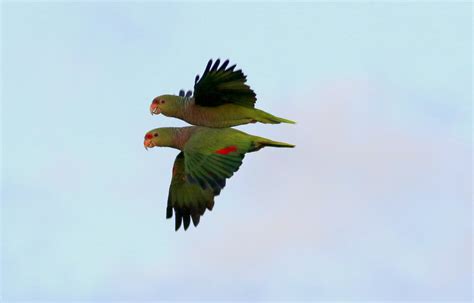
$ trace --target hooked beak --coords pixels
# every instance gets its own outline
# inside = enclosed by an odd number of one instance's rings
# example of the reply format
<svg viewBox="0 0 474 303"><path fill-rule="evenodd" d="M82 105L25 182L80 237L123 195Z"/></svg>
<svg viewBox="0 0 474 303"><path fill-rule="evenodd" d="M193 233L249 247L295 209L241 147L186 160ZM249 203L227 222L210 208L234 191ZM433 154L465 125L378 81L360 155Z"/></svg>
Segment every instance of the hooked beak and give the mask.
<svg viewBox="0 0 474 303"><path fill-rule="evenodd" d="M159 112L161 112L159 107L158 104L154 103L153 102L150 106L150 111L151 115L155 114L157 115L161 113Z"/></svg>
<svg viewBox="0 0 474 303"><path fill-rule="evenodd" d="M152 141L151 139L145 139L144 144L145 149L148 150L148 148L151 148L155 146Z"/></svg>

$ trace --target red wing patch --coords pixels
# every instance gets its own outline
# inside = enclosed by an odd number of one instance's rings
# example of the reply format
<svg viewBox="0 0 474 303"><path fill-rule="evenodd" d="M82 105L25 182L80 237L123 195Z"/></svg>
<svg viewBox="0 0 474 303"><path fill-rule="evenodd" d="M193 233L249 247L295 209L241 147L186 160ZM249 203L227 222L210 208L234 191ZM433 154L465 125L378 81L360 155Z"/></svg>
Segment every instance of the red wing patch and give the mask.
<svg viewBox="0 0 474 303"><path fill-rule="evenodd" d="M226 155L232 152L233 152L237 151L237 147L235 146L229 146L224 148L223 148L216 151L215 153L223 155Z"/></svg>

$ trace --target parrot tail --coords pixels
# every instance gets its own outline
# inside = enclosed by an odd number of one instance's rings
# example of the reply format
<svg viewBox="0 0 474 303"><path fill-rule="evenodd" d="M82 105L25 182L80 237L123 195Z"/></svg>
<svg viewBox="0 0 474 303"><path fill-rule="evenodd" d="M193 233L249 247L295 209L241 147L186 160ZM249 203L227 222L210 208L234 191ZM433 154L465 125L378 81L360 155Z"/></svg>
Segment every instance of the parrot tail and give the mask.
<svg viewBox="0 0 474 303"><path fill-rule="evenodd" d="M262 123L269 124L276 124L283 123L296 124L296 122L291 120L278 117L270 114L261 110L256 109L258 112L258 116L257 120Z"/></svg>
<svg viewBox="0 0 474 303"><path fill-rule="evenodd" d="M256 137L258 138L254 141L254 149L250 150L252 151L256 151L262 148L267 146L283 148L293 148L296 146L295 145L282 142L275 141L268 139L260 137Z"/></svg>

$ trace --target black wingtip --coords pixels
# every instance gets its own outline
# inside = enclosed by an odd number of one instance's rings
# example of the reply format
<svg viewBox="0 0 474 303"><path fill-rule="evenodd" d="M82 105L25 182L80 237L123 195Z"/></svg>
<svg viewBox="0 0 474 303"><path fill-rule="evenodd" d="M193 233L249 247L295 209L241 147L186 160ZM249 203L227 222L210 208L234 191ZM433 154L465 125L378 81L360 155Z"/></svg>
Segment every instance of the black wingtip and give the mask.
<svg viewBox="0 0 474 303"><path fill-rule="evenodd" d="M216 71L220 63L220 59L217 59L211 69L211 71Z"/></svg>
<svg viewBox="0 0 474 303"><path fill-rule="evenodd" d="M172 207L168 206L166 210L166 219L170 219L172 216L173 212Z"/></svg>
<svg viewBox="0 0 474 303"><path fill-rule="evenodd" d="M183 220L184 230L186 231L188 228L190 224L190 216L188 213L184 215Z"/></svg>
<svg viewBox="0 0 474 303"><path fill-rule="evenodd" d="M216 188L214 188L214 193L219 192L220 192L220 190L224 188L226 184L226 179L224 178L219 178L217 179L216 180L216 181L218 185L218 187Z"/></svg>
<svg viewBox="0 0 474 303"><path fill-rule="evenodd" d="M196 75L195 80L195 85L199 80L200 76L198 75Z"/></svg>
<svg viewBox="0 0 474 303"><path fill-rule="evenodd" d="M208 73L211 67L213 61L211 60L213 59L210 59L207 64L205 70L203 74L203 76Z"/></svg>
<svg viewBox="0 0 474 303"><path fill-rule="evenodd" d="M219 71L224 71L229 63L229 59L228 59L226 60L225 60L219 69Z"/></svg>
<svg viewBox="0 0 474 303"><path fill-rule="evenodd" d="M194 226L197 227L199 223L200 219L200 214L196 212L197 213L193 213L191 216L192 220Z"/></svg>
<svg viewBox="0 0 474 303"><path fill-rule="evenodd" d="M182 223L182 215L178 212L180 211L175 210L175 231L177 231L180 227Z"/></svg>
<svg viewBox="0 0 474 303"><path fill-rule="evenodd" d="M192 91L190 90L188 90L185 95L186 98L188 98L192 96Z"/></svg>
<svg viewBox="0 0 474 303"><path fill-rule="evenodd" d="M211 211L212 211L212 210L214 206L214 199L212 199L212 200L208 202L207 207L208 210Z"/></svg>

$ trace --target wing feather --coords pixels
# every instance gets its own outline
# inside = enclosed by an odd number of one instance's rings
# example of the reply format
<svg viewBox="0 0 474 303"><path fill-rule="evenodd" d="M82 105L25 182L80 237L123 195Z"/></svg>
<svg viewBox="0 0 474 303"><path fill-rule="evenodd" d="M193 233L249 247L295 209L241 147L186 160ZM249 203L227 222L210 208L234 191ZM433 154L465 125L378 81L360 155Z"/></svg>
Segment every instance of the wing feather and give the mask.
<svg viewBox="0 0 474 303"><path fill-rule="evenodd" d="M244 154L236 152L227 155L211 154L206 155L193 152L185 152L185 158L190 160L185 160L185 167L187 178L190 183L197 183L204 189L211 188L215 191L220 190L226 185L226 179L230 178L241 166ZM204 158L204 161L193 161L195 157Z"/></svg>
<svg viewBox="0 0 474 303"><path fill-rule="evenodd" d="M166 219L172 218L174 212L175 220L175 230L178 230L182 226L186 231L192 221L194 226L198 225L200 221L200 217L205 213L206 209L211 210L213 209L215 196L219 195L220 189L214 191L211 187L204 189L198 185L190 183L185 176L185 156L183 152L180 152L176 157L173 168L173 174L169 190L167 207L166 210ZM214 182L212 178L203 180L203 184L208 181ZM204 173L207 171L201 168L200 172Z"/></svg>
<svg viewBox="0 0 474 303"><path fill-rule="evenodd" d="M256 95L252 89L246 84L247 79L241 70L234 70L236 66L235 64L228 68L229 60L225 60L220 67L220 59L218 59L213 63L212 59L209 60L201 77L198 74L195 79L194 94L195 104L202 106L207 106L212 107L231 103L240 105L245 107L254 108L256 100Z"/></svg>

